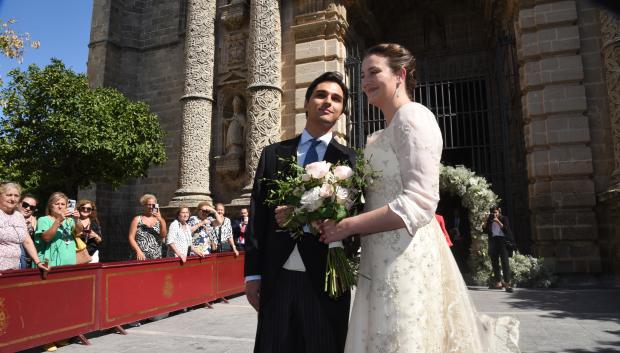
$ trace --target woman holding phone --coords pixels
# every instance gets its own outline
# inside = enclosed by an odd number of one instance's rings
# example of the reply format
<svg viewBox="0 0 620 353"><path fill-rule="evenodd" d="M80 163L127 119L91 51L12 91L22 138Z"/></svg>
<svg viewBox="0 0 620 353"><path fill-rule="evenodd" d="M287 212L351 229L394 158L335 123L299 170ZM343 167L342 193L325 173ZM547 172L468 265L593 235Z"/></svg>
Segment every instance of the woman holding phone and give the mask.
<svg viewBox="0 0 620 353"><path fill-rule="evenodd" d="M76 265L76 244L74 236L75 221L73 218L73 212L67 209L68 201L68 197L63 192L55 192L49 197L45 212L47 215L38 219L34 239L35 245L38 251L39 258L44 262L48 261L49 265L53 266L72 265Z"/></svg>
<svg viewBox="0 0 620 353"><path fill-rule="evenodd" d="M97 215L96 207L93 201L86 199L82 199L77 202L78 219L76 223L76 234L83 240L86 245L86 249L91 257L92 258L91 263L95 263L99 262L99 247L102 241L101 228Z"/></svg>
<svg viewBox="0 0 620 353"><path fill-rule="evenodd" d="M144 206L144 210L142 214L135 217L130 225L128 237L131 250L131 258L139 260L154 259L158 259L162 257L162 243L165 239L167 234L167 228L165 220L160 215L156 197L151 194L145 194L140 199L140 203Z"/></svg>

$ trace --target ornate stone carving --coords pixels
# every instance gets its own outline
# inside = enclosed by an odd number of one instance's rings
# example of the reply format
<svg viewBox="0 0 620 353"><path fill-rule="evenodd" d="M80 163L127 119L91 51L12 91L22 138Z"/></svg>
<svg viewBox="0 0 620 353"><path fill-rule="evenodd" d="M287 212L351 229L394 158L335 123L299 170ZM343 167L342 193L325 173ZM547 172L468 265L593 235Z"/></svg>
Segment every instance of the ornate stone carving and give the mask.
<svg viewBox="0 0 620 353"><path fill-rule="evenodd" d="M212 108L213 100L213 82L215 39L215 28L216 0L188 0L188 8L187 27L185 43L185 80L184 95L181 99L183 103L183 112L180 163L179 189L175 193L171 206L183 202L195 203L204 200L211 201L209 183Z"/></svg>
<svg viewBox="0 0 620 353"><path fill-rule="evenodd" d="M223 23L227 30L231 31L240 29L243 25L247 19L247 0L232 0L229 4L221 7L221 19Z"/></svg>
<svg viewBox="0 0 620 353"><path fill-rule="evenodd" d="M281 78L280 68L281 54L281 35L279 7L277 0L251 0L250 23L249 39L248 48L248 89L263 87L280 90Z"/></svg>
<svg viewBox="0 0 620 353"><path fill-rule="evenodd" d="M234 33L236 34L227 35L225 43L225 67L230 68L244 65L246 60L246 55L247 33Z"/></svg>
<svg viewBox="0 0 620 353"><path fill-rule="evenodd" d="M251 97L248 112L248 125L252 127L251 136L248 136L246 154L246 160L248 171L248 177L253 180L258 162L263 148L268 145L279 141L280 135L280 103L281 95L280 91L272 89L262 89L254 92Z"/></svg>
<svg viewBox="0 0 620 353"><path fill-rule="evenodd" d="M247 173L247 186L243 189L247 192L251 189L261 151L266 145L278 141L280 136L280 129L281 75L280 71L281 51L280 16L278 0L251 0L250 27L248 51L248 127L246 157Z"/></svg>
<svg viewBox="0 0 620 353"><path fill-rule="evenodd" d="M608 98L608 106L613 140L615 167L612 176L612 183L616 184L620 184L620 19L612 13L606 10L600 10L602 45L602 52L607 90Z"/></svg>

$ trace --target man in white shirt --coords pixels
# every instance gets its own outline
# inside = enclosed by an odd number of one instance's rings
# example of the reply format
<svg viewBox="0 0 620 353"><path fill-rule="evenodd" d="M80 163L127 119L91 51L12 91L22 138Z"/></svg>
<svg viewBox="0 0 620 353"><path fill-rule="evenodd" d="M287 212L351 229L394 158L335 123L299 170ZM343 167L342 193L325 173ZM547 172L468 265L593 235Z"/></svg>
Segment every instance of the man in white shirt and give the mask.
<svg viewBox="0 0 620 353"><path fill-rule="evenodd" d="M303 352L310 353L339 353L344 351L350 303L350 293L345 293L337 299L331 299L324 290L324 277L328 245L319 242L317 235L305 234L295 241L287 231L277 226L282 219L282 207L276 220L275 208L265 206L264 201L272 184L268 182L278 177L278 172L286 172L289 167L283 159L297 158L298 164L303 166L312 162L324 160L334 163L341 162L352 166L355 161L355 151L334 141L331 130L347 106L348 90L338 72L327 72L313 81L307 89L304 106L307 119L304 131L300 136L265 147L261 155L254 181L250 211L250 219L246 232L246 255L245 259L246 293L249 302L259 313L254 352L273 353Z"/></svg>

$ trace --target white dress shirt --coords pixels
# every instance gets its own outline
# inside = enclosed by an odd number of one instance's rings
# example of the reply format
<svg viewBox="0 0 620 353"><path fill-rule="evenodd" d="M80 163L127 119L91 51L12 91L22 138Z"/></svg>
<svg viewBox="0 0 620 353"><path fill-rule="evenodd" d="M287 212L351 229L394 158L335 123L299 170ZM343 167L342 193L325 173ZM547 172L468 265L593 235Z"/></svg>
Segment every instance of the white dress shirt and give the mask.
<svg viewBox="0 0 620 353"><path fill-rule="evenodd" d="M493 222L491 226L492 230L492 233L493 237L502 236L502 237L505 236L505 235L502 229L497 222Z"/></svg>
<svg viewBox="0 0 620 353"><path fill-rule="evenodd" d="M308 151L312 144L313 137L304 129L297 149L297 161L298 165L303 166ZM305 267L296 244L288 259L283 266L284 269L295 271L305 272ZM332 133L330 132L318 138L320 142L315 146L318 158L318 161L322 161L324 157L327 148L332 138ZM304 228L304 232L310 233L309 225L305 225Z"/></svg>

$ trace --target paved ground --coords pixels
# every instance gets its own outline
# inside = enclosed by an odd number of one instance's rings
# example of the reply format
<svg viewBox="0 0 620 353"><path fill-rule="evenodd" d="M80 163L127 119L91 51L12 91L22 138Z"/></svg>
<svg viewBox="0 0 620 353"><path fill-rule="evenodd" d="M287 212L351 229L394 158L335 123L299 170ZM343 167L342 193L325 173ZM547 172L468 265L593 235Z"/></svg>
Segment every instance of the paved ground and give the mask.
<svg viewBox="0 0 620 353"><path fill-rule="evenodd" d="M475 287L470 290L479 311L492 315L509 315L517 317L521 322L521 332L520 347L524 353L597 353L620 352L620 289L542 290L517 289L512 294ZM58 353L81 352L151 352L155 351L229 353L247 353L252 352L256 321L256 314L243 296L232 299L229 304L216 303L213 309L196 309L134 328L129 328L127 336L110 333L90 335L92 346L73 344L59 349Z"/></svg>

